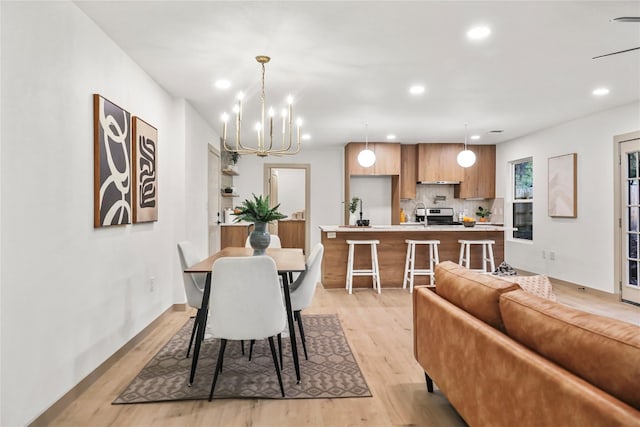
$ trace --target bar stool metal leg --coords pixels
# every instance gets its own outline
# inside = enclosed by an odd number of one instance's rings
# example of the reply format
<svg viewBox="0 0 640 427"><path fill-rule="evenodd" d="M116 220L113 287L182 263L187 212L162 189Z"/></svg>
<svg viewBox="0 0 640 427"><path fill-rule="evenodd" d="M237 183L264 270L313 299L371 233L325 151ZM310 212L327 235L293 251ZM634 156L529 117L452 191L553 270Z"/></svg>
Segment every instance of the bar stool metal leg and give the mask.
<svg viewBox="0 0 640 427"><path fill-rule="evenodd" d="M371 245L373 269L374 271L375 283L377 287L378 294L381 294L381 284L379 266L377 252L377 243L376 243L371 244Z"/></svg>
<svg viewBox="0 0 640 427"><path fill-rule="evenodd" d="M403 289L406 289L408 280L409 280L409 269L411 253L411 243L407 243L407 250L405 262L405 266L403 280Z"/></svg>

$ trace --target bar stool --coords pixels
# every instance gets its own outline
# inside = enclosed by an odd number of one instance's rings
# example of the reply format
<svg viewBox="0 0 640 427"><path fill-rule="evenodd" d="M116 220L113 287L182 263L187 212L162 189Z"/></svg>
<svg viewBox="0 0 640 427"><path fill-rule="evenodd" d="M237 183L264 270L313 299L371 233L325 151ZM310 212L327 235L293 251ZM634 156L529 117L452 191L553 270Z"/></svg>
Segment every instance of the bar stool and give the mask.
<svg viewBox="0 0 640 427"><path fill-rule="evenodd" d="M348 260L347 267L346 288L349 294L352 294L352 288L353 276L372 276L373 287L377 290L380 295L381 289L378 260L377 251L377 245L380 243L379 240L347 240L346 242L349 246ZM355 246L358 245L370 245L371 251L371 269L354 269L354 264Z"/></svg>
<svg viewBox="0 0 640 427"><path fill-rule="evenodd" d="M495 242L494 240L457 240L460 245L459 265L464 266L468 269L471 270L483 273L492 273L495 269L494 257L492 247ZM470 249L471 245L482 245L482 268L478 269L470 269ZM486 270L488 265L491 270Z"/></svg>
<svg viewBox="0 0 640 427"><path fill-rule="evenodd" d="M414 285L414 276L419 275L430 276L430 286L434 287L434 279L435 273L434 266L439 263L438 245L440 244L440 240L404 240L407 244L407 251L405 265L403 285L404 290L407 286L407 282L409 282L409 289L412 294ZM429 245L429 269L415 269L415 257L416 245Z"/></svg>

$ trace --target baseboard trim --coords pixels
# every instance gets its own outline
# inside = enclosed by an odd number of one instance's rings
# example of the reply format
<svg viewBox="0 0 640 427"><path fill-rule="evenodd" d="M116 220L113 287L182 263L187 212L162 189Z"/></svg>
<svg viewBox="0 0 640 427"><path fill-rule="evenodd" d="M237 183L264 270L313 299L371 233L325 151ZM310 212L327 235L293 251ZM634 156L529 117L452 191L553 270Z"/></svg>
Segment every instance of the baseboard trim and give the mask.
<svg viewBox="0 0 640 427"><path fill-rule="evenodd" d="M151 333L160 322L170 313L176 311L186 311L186 304L174 304L168 308L146 327L132 338L106 360L90 373L57 401L47 409L32 422L27 426L34 427L46 426L52 423L55 418L92 385L109 369L126 354Z"/></svg>
<svg viewBox="0 0 640 427"><path fill-rule="evenodd" d="M554 287L555 286L559 286L571 289L572 290L582 292L587 292L591 294L595 295L602 299L614 302L620 302L621 300L619 294L613 294L589 287L571 282L555 278L551 276L547 276ZM537 275L538 273L529 272L525 270L517 269L518 274L527 275Z"/></svg>

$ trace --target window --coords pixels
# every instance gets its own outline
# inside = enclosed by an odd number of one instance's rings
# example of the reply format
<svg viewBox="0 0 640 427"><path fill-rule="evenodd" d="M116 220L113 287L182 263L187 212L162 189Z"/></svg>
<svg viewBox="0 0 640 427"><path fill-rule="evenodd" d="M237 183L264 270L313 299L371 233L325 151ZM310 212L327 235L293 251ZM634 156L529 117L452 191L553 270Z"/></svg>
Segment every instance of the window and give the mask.
<svg viewBox="0 0 640 427"><path fill-rule="evenodd" d="M527 159L519 160L512 163L513 169L512 219L513 227L518 230L513 231L513 239L533 240L533 162L531 158Z"/></svg>

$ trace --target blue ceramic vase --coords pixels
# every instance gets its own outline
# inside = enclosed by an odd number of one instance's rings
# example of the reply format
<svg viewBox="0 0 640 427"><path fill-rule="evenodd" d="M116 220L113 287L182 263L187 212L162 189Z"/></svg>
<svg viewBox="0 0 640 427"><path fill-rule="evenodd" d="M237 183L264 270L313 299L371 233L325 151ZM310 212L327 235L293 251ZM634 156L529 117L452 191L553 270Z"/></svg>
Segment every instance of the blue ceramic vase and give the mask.
<svg viewBox="0 0 640 427"><path fill-rule="evenodd" d="M256 222L254 225L254 230L250 234L250 245L254 250L252 255L265 255L266 251L266 248L268 248L270 243L270 235L267 229L267 222Z"/></svg>

